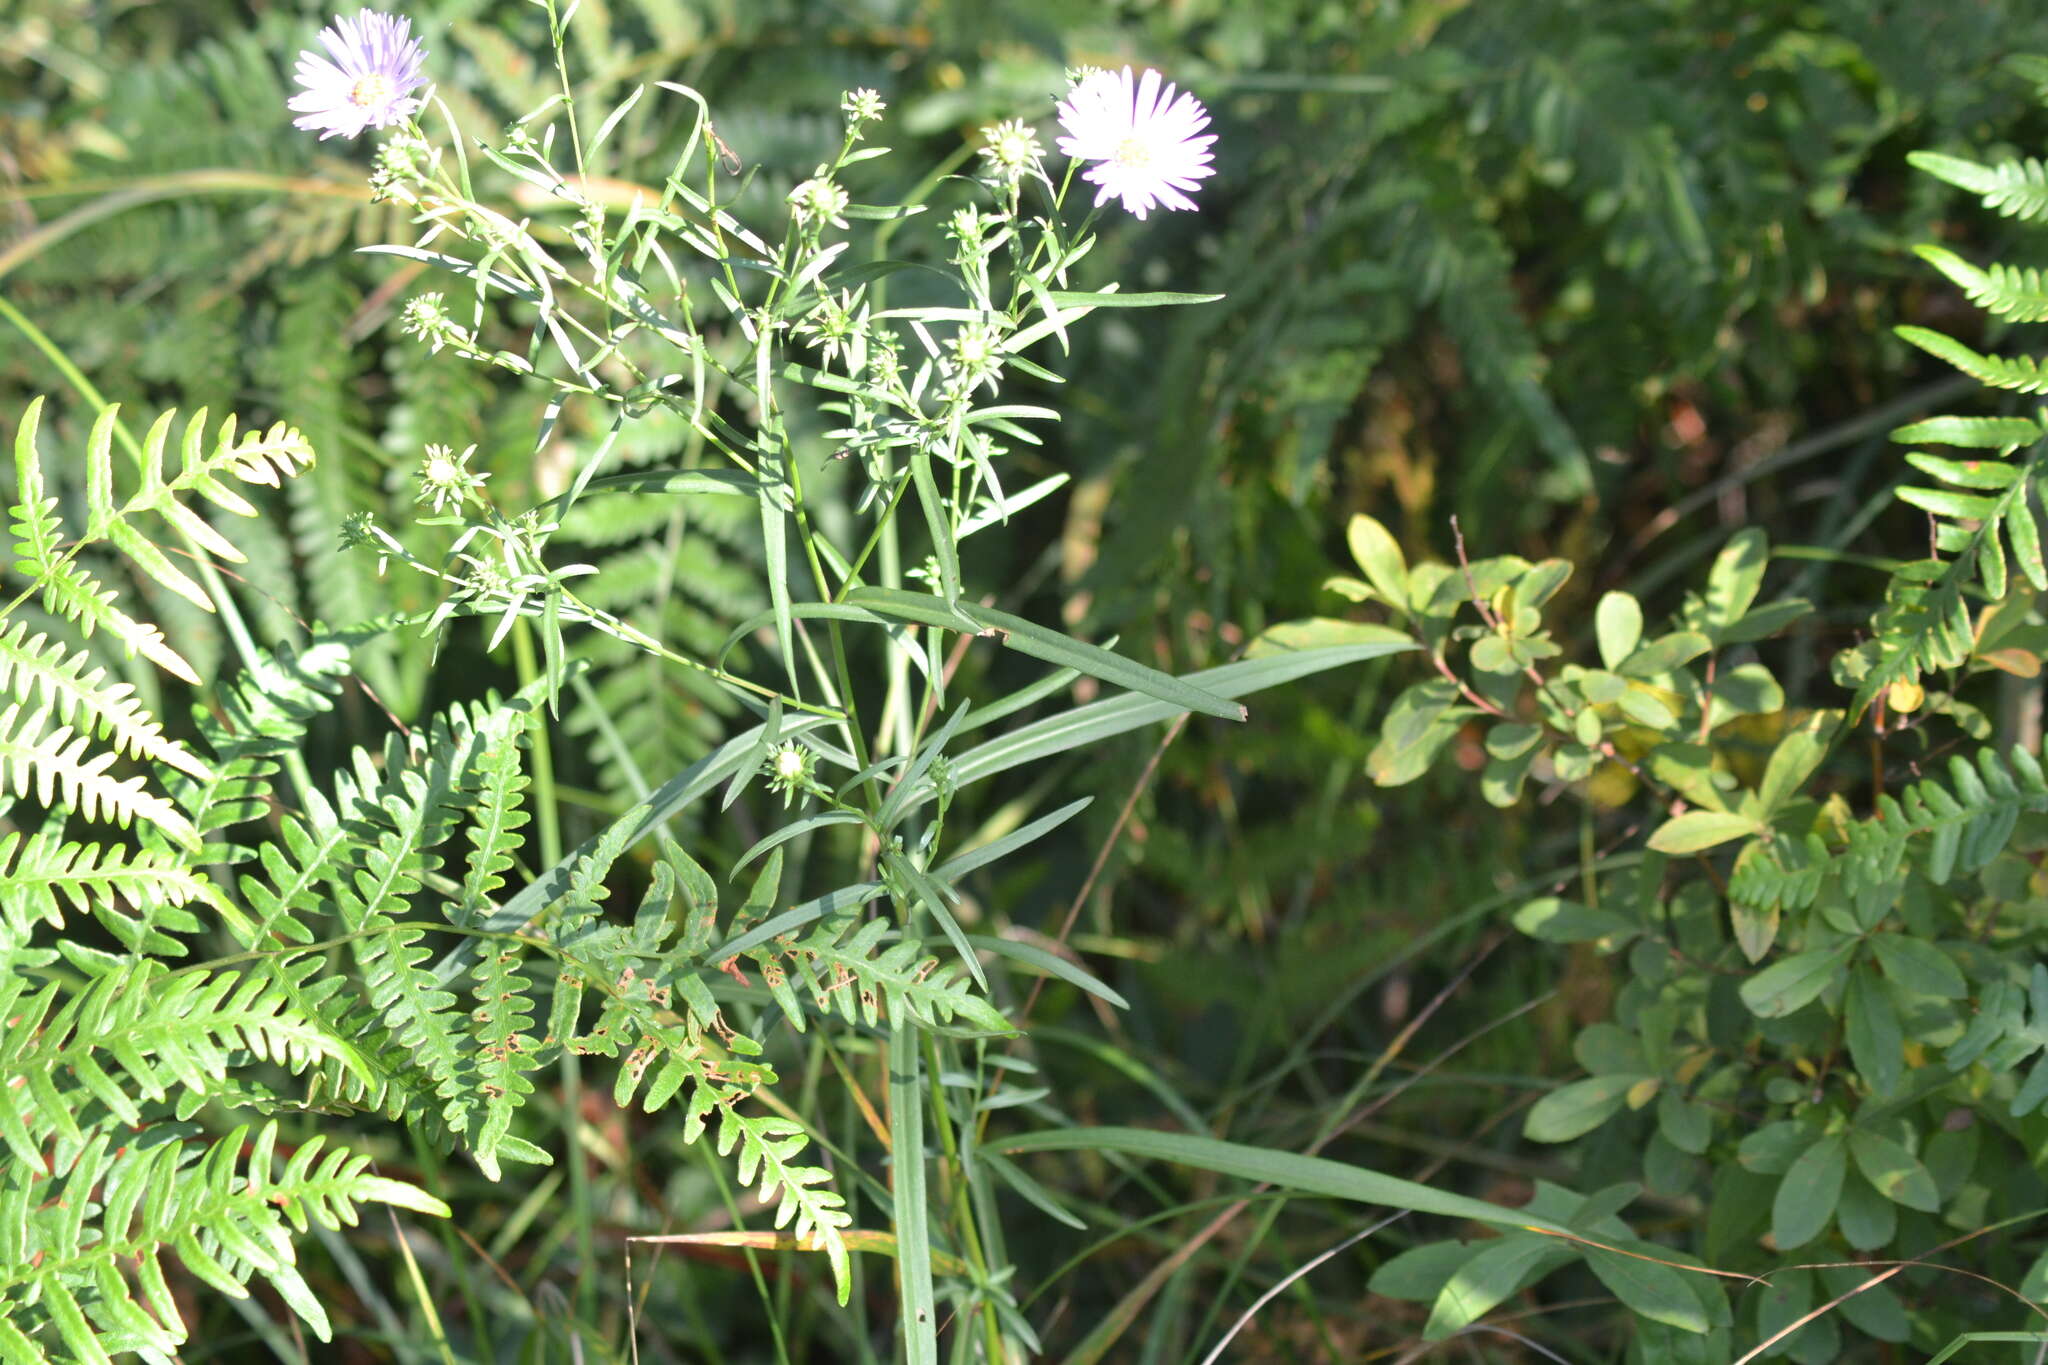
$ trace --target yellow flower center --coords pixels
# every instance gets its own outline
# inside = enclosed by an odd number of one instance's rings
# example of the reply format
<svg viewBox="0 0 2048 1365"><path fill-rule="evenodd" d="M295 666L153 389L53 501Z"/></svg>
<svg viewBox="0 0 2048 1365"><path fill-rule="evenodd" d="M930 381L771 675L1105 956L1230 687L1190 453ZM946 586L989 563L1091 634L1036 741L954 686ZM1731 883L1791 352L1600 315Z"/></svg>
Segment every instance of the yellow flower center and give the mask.
<svg viewBox="0 0 2048 1365"><path fill-rule="evenodd" d="M1117 147L1112 159L1118 166L1130 169L1141 169L1149 166L1152 160L1152 148L1147 140L1135 136L1124 139Z"/></svg>
<svg viewBox="0 0 2048 1365"><path fill-rule="evenodd" d="M380 74L372 73L359 78L350 89L348 97L351 103L359 107L369 107L388 103L396 93L390 78Z"/></svg>

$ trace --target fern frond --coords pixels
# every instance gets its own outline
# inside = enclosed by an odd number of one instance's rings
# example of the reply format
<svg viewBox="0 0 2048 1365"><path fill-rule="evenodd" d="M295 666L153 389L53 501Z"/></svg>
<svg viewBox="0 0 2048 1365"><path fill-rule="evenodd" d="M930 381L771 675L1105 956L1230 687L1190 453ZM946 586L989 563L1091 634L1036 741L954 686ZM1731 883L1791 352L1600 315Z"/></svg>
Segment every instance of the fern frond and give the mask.
<svg viewBox="0 0 2048 1365"><path fill-rule="evenodd" d="M2020 814L2048 810L2048 779L2034 755L2015 747L2006 759L1989 746L1976 751L1974 764L1959 754L1950 760L1948 785L1927 777L1908 786L1896 800L1885 798L1869 828L1892 841L1926 835L1928 842L1920 863L1928 878L1937 885L1946 883L1957 872L1977 872L2006 847ZM1858 849L1860 857L1891 856L1889 849L1873 842Z"/></svg>
<svg viewBox="0 0 2048 1365"><path fill-rule="evenodd" d="M196 714L199 731L216 758L218 768L208 781L175 783L173 794L203 836L263 817L275 757L300 745L311 719L330 710L349 663L355 633L318 635L303 651L269 654L215 695L219 714L201 707ZM254 855L247 850L215 842L206 852L209 863L239 863Z"/></svg>
<svg viewBox="0 0 2048 1365"><path fill-rule="evenodd" d="M145 510L159 515L206 552L229 562L242 562L245 556L182 499L195 494L236 515L255 516L255 508L221 478L226 474L244 482L272 487L312 463L313 453L299 432L280 423L236 441L236 421L231 415L222 424L210 450L205 448L206 410L200 409L186 425L180 472L166 480L162 463L175 411L164 411L150 427L142 444L139 489L122 504L116 505L113 488L112 444L117 408L109 405L96 421L87 449L87 539L107 539L152 578L207 612L214 608L204 589L178 568L133 522Z"/></svg>
<svg viewBox="0 0 2048 1365"><path fill-rule="evenodd" d="M323 1070L322 1083L346 1101L406 1116L443 1142L466 1141L486 1171L496 1176L498 1156L543 1160L538 1149L509 1135L509 1114L530 1087L521 1074L537 1046L525 1031L532 1019L517 947L486 955L476 972L479 1007L467 1015L432 969L427 926L410 917L466 809L475 809L490 855L472 869L478 896L511 861L506 844L524 820L514 809L520 787L517 742L531 714L525 701L446 712L408 742L388 742L380 764L358 749L351 769L338 777L333 801L309 792L303 817L282 820L278 838L259 850L264 876L244 875L241 888L253 918L236 932L259 951L316 939L318 918L336 914L358 968L359 994L325 971L317 956L287 957L274 973L290 1003L337 1035L361 1040L366 1064L358 1075ZM474 918L455 904L449 915L463 924Z"/></svg>
<svg viewBox="0 0 2048 1365"><path fill-rule="evenodd" d="M431 969L432 949L423 942L425 927L400 927L412 898L421 892L425 877L439 866L432 854L435 803L446 796L418 771L396 772L374 801L357 800L346 843L353 852L351 873L334 881L335 907L348 934L365 996L398 1046L405 1048L437 1094L449 1101L444 1117L457 1128L462 1105L458 1096L465 1065L460 1016L452 1010L457 998L439 984Z"/></svg>
<svg viewBox="0 0 2048 1365"><path fill-rule="evenodd" d="M100 584L63 546L62 524L57 515L57 498L47 492L36 446L42 399L32 399L17 430L15 448L17 499L10 509L15 547L14 570L40 589L44 610L77 625L83 635L90 637L96 629L104 629L121 641L131 654L141 654L169 673L197 687L199 680L196 670L167 644L158 627L138 622L114 605L118 594Z"/></svg>
<svg viewBox="0 0 2048 1365"><path fill-rule="evenodd" d="M2028 323L2048 320L2048 285L2037 268L2010 267L1994 263L1987 269L1981 269L1942 247L1921 244L1916 252L1964 290L1973 303L2000 317L2013 322Z"/></svg>
<svg viewBox="0 0 2048 1365"><path fill-rule="evenodd" d="M2048 167L2035 158L2015 159L1988 166L1961 158L1925 151L1908 153L1908 163L1941 179L1978 195L1986 206L2003 215L2029 221L2048 217Z"/></svg>
<svg viewBox="0 0 2048 1365"><path fill-rule="evenodd" d="M1899 337L1949 363L1987 386L2032 394L2048 393L2048 369L2032 357L1995 357L1983 355L1939 332L1916 326L1900 326L1893 329Z"/></svg>
<svg viewBox="0 0 2048 1365"><path fill-rule="evenodd" d="M773 954L787 961L818 1012L873 1026L884 1019L894 1028L912 1017L928 1025L944 1025L958 1018L978 1029L1006 1034L1011 1028L994 1006L971 988L965 969L956 962L946 967L917 940L905 938L882 944L892 930L887 920L846 918L831 921ZM775 994L795 1028L804 1028L802 1013L779 992Z"/></svg>
<svg viewBox="0 0 2048 1365"><path fill-rule="evenodd" d="M9 1000L9 1029L0 1038L0 1136L24 1161L35 1161L51 1133L75 1143L85 1140L82 1125L97 1123L96 1108L131 1128L144 1122L143 1104L167 1102L180 1089L201 1100L220 1090L232 1065L248 1060L275 1063L298 1075L326 1058L362 1074L368 1070L351 1044L294 1011L278 986L261 975L170 971L150 958L122 962L67 997L55 981L27 1000Z"/></svg>
<svg viewBox="0 0 2048 1365"><path fill-rule="evenodd" d="M523 949L510 945L487 947L471 972L477 1052L469 1087L472 1111L465 1124L473 1157L489 1177L498 1178L497 1152L518 1107L533 1088L526 1074L539 1064L539 1042L531 1033L534 1006L529 981L520 966ZM496 725L477 754L476 816L469 830L471 850L460 902L450 916L457 924L482 924L493 907L492 899L514 862L521 828L528 822L521 798L526 786L516 725Z"/></svg>
<svg viewBox="0 0 2048 1365"><path fill-rule="evenodd" d="M2021 1063L2048 1044L2048 969L2036 962L2024 985L2014 980L1993 980L1980 992L1977 1013L1962 1036L1950 1045L1943 1059L1950 1070L1958 1073L1979 1062L1993 1077L2015 1076ZM2048 1056L2036 1061L2023 1082L2018 1083L2007 1110L2015 1118L2023 1117L2048 1102Z"/></svg>
<svg viewBox="0 0 2048 1365"><path fill-rule="evenodd" d="M481 923L492 907L491 898L504 883L506 873L512 868L520 842L519 831L529 822L522 799L527 785L522 763L517 728L495 727L479 752L476 767L480 785L476 794L477 817L470 830L471 851L459 907L453 917L461 924Z"/></svg>
<svg viewBox="0 0 2048 1365"><path fill-rule="evenodd" d="M194 932L201 926L192 918L175 919L168 913L196 901L219 906L220 892L191 858L163 849L130 849L73 842L42 831L25 835L17 831L0 836L0 920L24 939L37 922L61 928L67 911L95 914L126 943L136 942L143 928L123 913L123 906L145 917L147 923L175 931Z"/></svg>
<svg viewBox="0 0 2048 1365"><path fill-rule="evenodd" d="M137 702L132 684L107 682L104 667L91 667L90 656L72 652L42 633L31 635L27 621L18 621L0 632L0 693L32 705L42 697L56 720L112 742L115 752L145 758L205 781L213 776L208 766L181 744L165 737L160 724Z"/></svg>
<svg viewBox="0 0 2048 1365"><path fill-rule="evenodd" d="M717 1140L719 1155L728 1155L738 1146L737 1171L741 1184L755 1186L763 1204L775 1207L775 1227L789 1227L800 1238L809 1237L826 1252L843 1304L850 1284L848 1258L841 1231L852 1222L842 1196L826 1187L831 1175L822 1168L794 1164L807 1141L803 1128L791 1121L771 1116L748 1116L730 1107L723 1110Z"/></svg>
<svg viewBox="0 0 2048 1365"><path fill-rule="evenodd" d="M368 1156L325 1147L317 1135L276 1168L277 1128L268 1122L253 1133L244 1125L203 1148L173 1140L115 1146L107 1133L94 1136L60 1174L45 1176L43 1162L10 1162L0 1176L0 1244L16 1254L0 1259L0 1319L13 1335L0 1337L16 1359L42 1360L63 1351L82 1361L105 1361L113 1351L140 1351L160 1361L187 1336L160 1259L168 1249L193 1276L229 1297L247 1298L247 1282L260 1276L323 1341L332 1336L325 1309L297 1270L291 1230L353 1226L361 1203L376 1202L447 1217L447 1206L411 1187L370 1173Z"/></svg>
<svg viewBox="0 0 2048 1365"><path fill-rule="evenodd" d="M1761 910L1797 911L1811 905L1818 896L1829 870L1830 855L1820 836L1810 833L1803 842L1789 839L1753 842L1739 855L1729 878L1729 900L1736 904Z"/></svg>
<svg viewBox="0 0 2048 1365"><path fill-rule="evenodd" d="M201 841L189 821L170 801L147 790L145 778L115 779L106 773L118 757L108 750L89 755L90 739L67 726L48 727L48 708L28 711L17 701L0 712L0 794L21 797L32 795L45 806L63 805L90 819L107 819L125 828L142 819L180 844L197 851Z"/></svg>
<svg viewBox="0 0 2048 1365"><path fill-rule="evenodd" d="M1885 603L1873 619L1873 639L1836 657L1837 680L1857 688L1849 710L1852 717L1860 717L1869 706L1896 684L1917 685L1924 674L1961 667L1969 658L1977 638L1965 591L1971 577L1968 562L1959 559L1945 565L1938 561L1918 561L1896 572L1887 586Z"/></svg>

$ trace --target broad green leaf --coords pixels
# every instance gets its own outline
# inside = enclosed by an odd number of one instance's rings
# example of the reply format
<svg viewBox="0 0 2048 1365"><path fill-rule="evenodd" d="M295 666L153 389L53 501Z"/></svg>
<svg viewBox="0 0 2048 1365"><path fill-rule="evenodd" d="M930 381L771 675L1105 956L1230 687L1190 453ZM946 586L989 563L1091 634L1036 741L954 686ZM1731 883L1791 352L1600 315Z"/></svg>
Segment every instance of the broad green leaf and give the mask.
<svg viewBox="0 0 2048 1365"><path fill-rule="evenodd" d="M1742 1139L1738 1145L1737 1160L1744 1169L1762 1175L1778 1175L1784 1173L1811 1142L1811 1132L1804 1126L1788 1119L1764 1125Z"/></svg>
<svg viewBox="0 0 2048 1365"><path fill-rule="evenodd" d="M1347 529L1347 542L1354 558L1378 594L1391 605L1405 612L1408 608L1408 574L1405 558L1399 544L1380 522L1362 513L1352 516Z"/></svg>
<svg viewBox="0 0 2048 1365"><path fill-rule="evenodd" d="M1641 607L1636 598L1626 592L1610 591L1602 596L1596 608L1595 619L1596 635L1600 656L1605 669L1616 669L1634 652L1640 643L1644 620Z"/></svg>
<svg viewBox="0 0 2048 1365"><path fill-rule="evenodd" d="M1734 624L1746 614L1755 598L1768 564L1769 554L1767 538L1759 528L1748 527L1736 533L1717 555L1710 569L1704 599L1706 611L1704 624L1711 637L1718 639L1721 631Z"/></svg>
<svg viewBox="0 0 2048 1365"><path fill-rule="evenodd" d="M1671 731L1677 724L1677 716L1655 690L1636 684L1630 686L1621 696L1618 703L1619 709L1628 719L1645 728L1662 733Z"/></svg>
<svg viewBox="0 0 2048 1365"><path fill-rule="evenodd" d="M1875 1251L1889 1245L1897 1232L1897 1206L1874 1189L1860 1173L1852 1171L1845 1181L1836 1214L1836 1224L1851 1246L1862 1251Z"/></svg>
<svg viewBox="0 0 2048 1365"><path fill-rule="evenodd" d="M1786 958L1745 981L1740 988L1740 996L1751 1011L1761 1017L1773 1018L1791 1014L1816 998L1837 979L1841 968L1854 952L1855 944L1852 939L1826 949L1809 950Z"/></svg>
<svg viewBox="0 0 2048 1365"><path fill-rule="evenodd" d="M1604 1248L1586 1248L1586 1262L1590 1269L1625 1305L1644 1318L1690 1332L1705 1333L1711 1324L1684 1273L1670 1266ZM1655 1248L1640 1246L1641 1256L1656 1255Z"/></svg>
<svg viewBox="0 0 2048 1365"><path fill-rule="evenodd" d="M1523 608L1539 608L1548 602L1569 578L1573 568L1571 561L1561 558L1548 558L1531 565L1514 584L1514 599ZM1527 630L1527 626L1518 626L1517 630Z"/></svg>
<svg viewBox="0 0 2048 1365"><path fill-rule="evenodd" d="M1812 1274L1804 1267L1792 1267L1775 1272L1754 1297L1756 1333L1761 1340L1777 1342L1773 1352L1790 1358L1799 1365L1836 1365L1840 1344L1839 1326L1832 1315L1821 1314L1805 1322L1814 1306L1816 1286Z"/></svg>
<svg viewBox="0 0 2048 1365"><path fill-rule="evenodd" d="M1751 964L1759 963L1767 954L1774 943L1780 926L1781 911L1776 902L1762 909L1739 902L1731 902L1729 909L1732 929L1739 949Z"/></svg>
<svg viewBox="0 0 2048 1365"><path fill-rule="evenodd" d="M1523 1135L1533 1141L1552 1143L1569 1141L1593 1130L1621 1109L1631 1089L1646 1076L1624 1073L1589 1077L1566 1085L1547 1094L1532 1107L1525 1119Z"/></svg>
<svg viewBox="0 0 2048 1365"><path fill-rule="evenodd" d="M1859 1170L1877 1191L1895 1203L1924 1212L1938 1212L1940 1202L1934 1181L1924 1165L1902 1145L1868 1129L1852 1128L1847 1135L1848 1146Z"/></svg>
<svg viewBox="0 0 2048 1365"><path fill-rule="evenodd" d="M1491 757L1504 760L1520 757L1533 749L1543 737L1542 726L1512 722L1501 722L1490 728L1485 741L1486 750Z"/></svg>
<svg viewBox="0 0 2048 1365"><path fill-rule="evenodd" d="M1759 787L1759 796L1762 818L1767 820L1797 795L1826 756L1828 740L1840 718L1839 712L1824 712L1816 714L1800 726L1786 733L1774 749Z"/></svg>
<svg viewBox="0 0 2048 1365"><path fill-rule="evenodd" d="M1784 709L1783 689L1763 665L1752 662L1719 672L1710 694L1711 725L1717 727L1733 717L1744 715L1767 715ZM1750 614L1750 619L1772 609L1767 607Z"/></svg>
<svg viewBox="0 0 2048 1365"><path fill-rule="evenodd" d="M1532 750L1510 759L1489 757L1482 771L1480 785L1482 797L1491 805L1504 809L1515 805L1519 800L1528 775L1538 755Z"/></svg>
<svg viewBox="0 0 2048 1365"><path fill-rule="evenodd" d="M1666 1085L1659 1093L1657 1113L1659 1129L1667 1141L1680 1151L1693 1155L1703 1155L1712 1139L1712 1113L1706 1106L1686 1099L1674 1085Z"/></svg>
<svg viewBox="0 0 2048 1365"><path fill-rule="evenodd" d="M1656 780L1674 789L1693 805L1714 811L1723 811L1727 801L1714 778L1714 752L1709 746L1688 742L1667 742L1659 745L1647 755L1646 766Z"/></svg>
<svg viewBox="0 0 2048 1365"><path fill-rule="evenodd" d="M1528 561L1516 555L1503 555L1473 561L1469 566L1454 568L1438 565L1419 565L1415 571L1416 576L1433 567L1441 572L1436 587L1426 600L1417 592L1410 597L1410 608L1429 615L1452 616L1465 605L1488 602L1496 592L1518 580L1531 567Z"/></svg>
<svg viewBox="0 0 2048 1365"><path fill-rule="evenodd" d="M1511 1234L1484 1246L1458 1267L1438 1294L1422 1334L1424 1341L1441 1340L1480 1318L1549 1269L1571 1259L1571 1245L1532 1234Z"/></svg>
<svg viewBox="0 0 2048 1365"><path fill-rule="evenodd" d="M1820 1138L1793 1163L1781 1182L1772 1207L1772 1234L1779 1251L1790 1251L1808 1243L1824 1229L1834 1214L1847 1169L1847 1156L1843 1139L1836 1134Z"/></svg>
<svg viewBox="0 0 2048 1365"><path fill-rule="evenodd" d="M1717 632L1717 639L1722 646L1753 642L1774 635L1792 622L1811 612L1811 604L1803 599L1790 598L1767 603L1750 611L1735 623Z"/></svg>
<svg viewBox="0 0 2048 1365"><path fill-rule="evenodd" d="M1603 1021L1592 1024L1579 1032L1572 1045L1573 1058L1590 1074L1627 1073L1647 1076L1653 1069L1645 1059L1641 1034L1612 1022Z"/></svg>
<svg viewBox="0 0 2048 1365"><path fill-rule="evenodd" d="M1614 670L1633 678L1650 679L1669 673L1710 650L1714 646L1708 637L1695 631L1677 631L1643 644Z"/></svg>
<svg viewBox="0 0 2048 1365"><path fill-rule="evenodd" d="M1762 826L1751 817L1715 810L1694 810L1676 817L1662 825L1649 839L1649 847L1660 852L1678 854L1700 851L1734 839L1764 833Z"/></svg>
<svg viewBox="0 0 2048 1365"><path fill-rule="evenodd" d="M1888 1095L1896 1088L1903 1073L1903 1030L1889 990L1868 971L1858 968L1851 970L1844 998L1845 1036L1854 1066L1876 1096Z"/></svg>
<svg viewBox="0 0 2048 1365"><path fill-rule="evenodd" d="M1427 1243L1397 1254L1374 1270L1368 1284L1370 1292L1382 1296L1412 1301L1434 1300L1456 1271L1480 1249L1461 1242L1446 1241Z"/></svg>
<svg viewBox="0 0 2048 1365"><path fill-rule="evenodd" d="M1502 675L1509 675L1521 672L1522 665L1514 656L1506 640L1495 634L1488 634L1473 643L1469 657L1472 667L1484 672Z"/></svg>
<svg viewBox="0 0 2048 1365"><path fill-rule="evenodd" d="M1523 933L1543 941L1565 943L1592 941L1615 936L1633 936L1639 928L1632 919L1615 911L1595 908L1554 897L1546 897L1526 903L1513 915L1513 924Z"/></svg>
<svg viewBox="0 0 2048 1365"><path fill-rule="evenodd" d="M1935 945L1904 934L1882 933L1870 936L1869 945L1888 979L1907 992L1958 1000L1968 994L1967 981L1953 960Z"/></svg>
<svg viewBox="0 0 2048 1365"><path fill-rule="evenodd" d="M1819 1272L1828 1298L1843 1298L1837 1311L1855 1328L1880 1341L1902 1343L1909 1339L1912 1326L1890 1284L1877 1282L1889 1267L1874 1265L1866 1269L1850 1266L1824 1267Z"/></svg>

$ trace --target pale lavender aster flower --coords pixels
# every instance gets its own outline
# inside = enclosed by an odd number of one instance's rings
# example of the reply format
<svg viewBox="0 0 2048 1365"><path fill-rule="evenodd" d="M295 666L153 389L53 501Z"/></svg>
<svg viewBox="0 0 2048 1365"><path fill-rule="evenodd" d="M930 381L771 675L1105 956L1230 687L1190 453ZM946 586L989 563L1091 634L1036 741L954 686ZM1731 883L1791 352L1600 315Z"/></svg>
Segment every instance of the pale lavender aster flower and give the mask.
<svg viewBox="0 0 2048 1365"><path fill-rule="evenodd" d="M302 90L288 102L288 108L301 115L293 124L300 129L319 130L322 140L338 135L352 138L373 127L381 129L409 118L421 105L411 93L426 83L422 70L425 52L411 36L409 20L364 9L353 19L339 17L318 35L332 61L308 50L300 52L295 77Z"/></svg>
<svg viewBox="0 0 2048 1365"><path fill-rule="evenodd" d="M1199 134L1210 123L1206 109L1191 93L1181 92L1150 69L1138 78L1128 66L1120 72L1095 71L1084 76L1057 107L1060 124L1069 135L1058 140L1059 151L1074 159L1098 163L1083 173L1083 178L1099 187L1095 202L1098 206L1115 197L1140 220L1157 204L1179 211L1197 208L1186 192L1214 173L1209 149L1216 136Z"/></svg>

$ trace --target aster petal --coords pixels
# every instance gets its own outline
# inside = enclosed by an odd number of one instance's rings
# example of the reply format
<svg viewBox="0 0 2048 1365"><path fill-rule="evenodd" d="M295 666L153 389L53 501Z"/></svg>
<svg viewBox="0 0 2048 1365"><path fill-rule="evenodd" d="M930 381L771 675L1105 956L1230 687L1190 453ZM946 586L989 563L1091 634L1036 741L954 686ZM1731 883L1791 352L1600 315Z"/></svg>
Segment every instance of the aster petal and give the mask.
<svg viewBox="0 0 2048 1365"><path fill-rule="evenodd" d="M1133 126L1154 123L1159 113L1161 77L1156 70L1147 69L1138 82L1132 109ZM1129 89L1129 68L1126 68L1126 89ZM1167 86L1167 92L1171 93L1173 87Z"/></svg>

